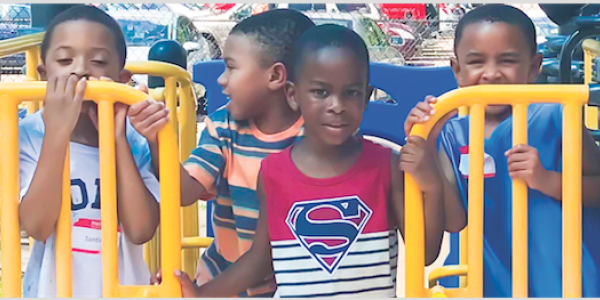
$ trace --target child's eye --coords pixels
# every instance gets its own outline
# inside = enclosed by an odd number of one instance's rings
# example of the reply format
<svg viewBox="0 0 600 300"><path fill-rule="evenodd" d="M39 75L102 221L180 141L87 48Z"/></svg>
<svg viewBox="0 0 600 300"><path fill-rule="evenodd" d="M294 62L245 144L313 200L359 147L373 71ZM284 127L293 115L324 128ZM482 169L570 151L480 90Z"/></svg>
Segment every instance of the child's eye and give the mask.
<svg viewBox="0 0 600 300"><path fill-rule="evenodd" d="M226 68L229 70L233 70L234 68L234 67L230 65L226 65Z"/></svg>
<svg viewBox="0 0 600 300"><path fill-rule="evenodd" d="M347 95L350 97L359 97L363 95L363 93L361 91L357 90L349 90L351 91L347 91Z"/></svg>
<svg viewBox="0 0 600 300"><path fill-rule="evenodd" d="M64 65L68 64L72 62L72 59L68 58L64 58L62 59L58 59L57 62L62 65Z"/></svg>
<svg viewBox="0 0 600 300"><path fill-rule="evenodd" d="M471 61L467 61L467 65L483 65L484 63L484 61L482 60L473 60Z"/></svg>
<svg viewBox="0 0 600 300"><path fill-rule="evenodd" d="M107 62L100 60L92 60L92 63L99 65L102 65L103 66L107 64Z"/></svg>
<svg viewBox="0 0 600 300"><path fill-rule="evenodd" d="M514 64L519 63L516 60L512 59L504 59L506 60L502 60L501 63L506 64Z"/></svg>
<svg viewBox="0 0 600 300"><path fill-rule="evenodd" d="M310 91L312 93L318 97L321 98L326 98L328 96L328 92L326 90L322 89L314 89Z"/></svg>

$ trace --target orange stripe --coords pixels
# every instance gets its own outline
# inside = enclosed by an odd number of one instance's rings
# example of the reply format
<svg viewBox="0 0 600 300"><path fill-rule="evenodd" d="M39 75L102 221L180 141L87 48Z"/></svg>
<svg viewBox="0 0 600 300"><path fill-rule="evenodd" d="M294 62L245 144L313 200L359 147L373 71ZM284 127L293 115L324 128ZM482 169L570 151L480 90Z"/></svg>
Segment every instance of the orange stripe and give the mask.
<svg viewBox="0 0 600 300"><path fill-rule="evenodd" d="M196 165L192 164L184 164L184 168L190 175L193 178L197 181L206 189L208 193L212 195L212 197L216 196L215 179L206 171L202 168Z"/></svg>

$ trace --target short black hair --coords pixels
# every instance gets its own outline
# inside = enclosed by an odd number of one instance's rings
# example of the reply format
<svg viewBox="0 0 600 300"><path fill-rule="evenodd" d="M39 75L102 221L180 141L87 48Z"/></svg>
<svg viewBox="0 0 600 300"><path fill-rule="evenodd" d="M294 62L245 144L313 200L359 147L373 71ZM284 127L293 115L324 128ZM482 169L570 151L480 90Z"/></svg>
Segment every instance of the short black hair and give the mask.
<svg viewBox="0 0 600 300"><path fill-rule="evenodd" d="M274 9L245 19L236 25L229 34L242 34L254 39L259 47L261 59L260 64L266 67L278 62L282 63L289 70L291 63L295 44L303 33L315 26L314 22L305 15L298 11L286 9Z"/></svg>
<svg viewBox="0 0 600 300"><path fill-rule="evenodd" d="M290 75L290 80L293 81L297 80L308 55L325 48L332 47L336 47L348 50L355 55L355 58L364 65L367 71L367 80L369 75L369 64L370 62L368 49L363 39L354 31L342 26L333 24L323 24L315 27L307 31L300 39L296 45L296 50L294 54L293 63Z"/></svg>
<svg viewBox="0 0 600 300"><path fill-rule="evenodd" d="M455 54L465 29L468 25L486 22L494 23L495 22L500 22L515 26L516 26L523 35L530 48L532 57L537 53L536 30L532 21L526 14L516 7L502 4L486 4L471 11L461 18L455 31L454 48Z"/></svg>
<svg viewBox="0 0 600 300"><path fill-rule="evenodd" d="M82 20L98 23L105 26L110 32L114 38L115 46L120 59L121 67L124 67L126 61L127 49L125 39L121 28L117 22L109 15L100 9L92 6L84 5L76 5L60 13L53 19L49 25L41 45L41 57L43 62L45 62L47 52L51 42L53 34L57 26L63 23L71 21Z"/></svg>

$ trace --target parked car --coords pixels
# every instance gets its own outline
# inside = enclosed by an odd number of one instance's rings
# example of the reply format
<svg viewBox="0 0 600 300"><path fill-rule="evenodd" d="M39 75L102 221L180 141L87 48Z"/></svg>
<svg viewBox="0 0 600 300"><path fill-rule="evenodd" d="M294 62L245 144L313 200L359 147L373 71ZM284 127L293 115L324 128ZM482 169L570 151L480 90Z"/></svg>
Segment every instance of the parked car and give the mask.
<svg viewBox="0 0 600 300"><path fill-rule="evenodd" d="M271 8L284 8L293 9L303 12L316 22L320 20L343 20L344 24L349 23L348 27L354 29L364 27L369 29L371 37L377 35L378 44L386 46L377 46L378 50L371 50L380 53L374 58L395 57L396 63L400 61L404 62L404 56L401 52L405 49L413 49L417 38L408 30L409 26L401 25L392 25L385 27L386 33L381 29L375 21L384 19L377 5L370 3L353 3L349 4L331 3L278 3L271 5ZM167 5L172 11L190 18L199 32L212 44L214 49L213 53L221 52L226 39L232 28L240 21L259 11L256 7L260 4L237 4L223 13L217 14L210 10L193 10L181 4L169 3ZM370 45L371 49L375 49L375 45ZM369 26L376 25L376 29Z"/></svg>

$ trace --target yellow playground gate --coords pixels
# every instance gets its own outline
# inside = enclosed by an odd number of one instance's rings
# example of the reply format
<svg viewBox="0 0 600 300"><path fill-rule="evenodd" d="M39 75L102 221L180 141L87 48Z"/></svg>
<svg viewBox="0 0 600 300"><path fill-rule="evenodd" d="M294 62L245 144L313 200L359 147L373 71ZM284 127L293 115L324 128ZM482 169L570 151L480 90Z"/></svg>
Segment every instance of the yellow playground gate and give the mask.
<svg viewBox="0 0 600 300"><path fill-rule="evenodd" d="M470 165L468 227L461 235L461 257L459 265L442 267L433 271L428 278L429 286L425 287L424 215L422 198L419 188L410 176L406 176L406 265L405 288L407 297L483 297L483 175L484 109L486 105L503 104L513 106L513 144L527 143L527 106L532 103L558 103L564 105L563 144L572 146L563 148L563 297L581 297L581 192L582 156L581 137L583 109L592 95L600 96L585 85L503 85L470 87L449 92L439 97L435 108L438 113L428 122L414 127L412 134L426 138L439 118L454 109L467 108L470 115ZM173 269L182 269L190 275L194 274L199 248L209 246L212 239L198 236L198 206L180 208L180 183L178 162L186 159L196 144L195 96L190 74L180 67L160 62L136 62L127 64L126 68L136 74L146 74L165 77L165 88L154 92L155 98L162 98L171 112L170 124L159 133L160 161L161 222L158 230L169 234L158 234L146 246L145 257L152 272L160 268L164 271L161 285L133 286L118 285L117 270L117 234L115 154L113 104L118 101L130 105L147 99L147 95L127 85L105 82L89 82L85 97L99 104L99 120L102 215L102 229L103 297L181 297L180 286L173 274ZM36 67L40 61L39 48L44 33L39 33L0 42L0 57L22 52L26 53L27 83L0 83L0 139L4 143L0 149L0 243L3 297L21 297L21 270L19 210L19 177L18 106L26 104L29 114L42 107L46 83L37 78ZM513 297L527 297L528 284L527 231L527 189L524 182L515 179L513 183L513 225L524 230L513 231ZM57 297L71 297L71 265L69 163L67 158L64 171L63 205L57 227L57 264L63 267L57 269ZM591 57L600 52L597 44L586 41L586 83L591 83ZM448 276L461 276L460 287L456 289L446 289L437 285L437 279ZM586 125L597 129L597 111L589 107L586 111Z"/></svg>

